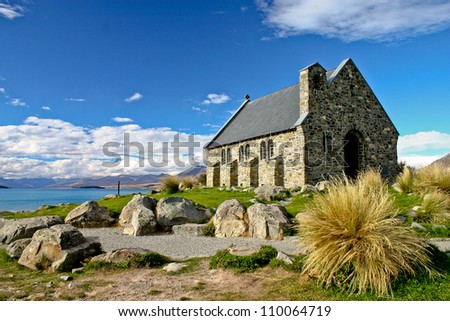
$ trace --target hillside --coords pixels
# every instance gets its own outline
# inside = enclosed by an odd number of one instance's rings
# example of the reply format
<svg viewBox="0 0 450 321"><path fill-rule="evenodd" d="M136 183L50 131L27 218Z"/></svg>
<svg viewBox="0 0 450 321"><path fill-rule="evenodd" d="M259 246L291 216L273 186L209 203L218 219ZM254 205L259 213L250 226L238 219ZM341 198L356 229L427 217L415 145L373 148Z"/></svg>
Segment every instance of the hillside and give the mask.
<svg viewBox="0 0 450 321"><path fill-rule="evenodd" d="M440 164L444 166L445 167L450 168L450 153L448 153L448 154L441 158L435 161L428 166L430 166L436 164Z"/></svg>

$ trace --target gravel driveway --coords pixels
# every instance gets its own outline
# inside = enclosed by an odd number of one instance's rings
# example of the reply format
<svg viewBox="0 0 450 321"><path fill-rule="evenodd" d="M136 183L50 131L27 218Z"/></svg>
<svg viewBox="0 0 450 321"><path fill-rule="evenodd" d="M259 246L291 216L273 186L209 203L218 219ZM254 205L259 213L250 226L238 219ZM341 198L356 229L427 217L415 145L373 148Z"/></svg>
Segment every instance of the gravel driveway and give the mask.
<svg viewBox="0 0 450 321"><path fill-rule="evenodd" d="M299 249L298 244L299 240L298 237L286 237L281 241L277 241L248 238L226 238L204 237L195 237L181 236L170 234L160 234L145 236L131 236L122 234L122 228L92 228L88 229L79 229L85 237L97 237L101 243L104 251L108 252L116 249L125 248L142 248L150 251L154 251L174 259L184 259L196 257L208 257L213 255L220 250L226 249L233 245L255 245L270 244L278 250L288 254L293 254L298 253Z"/></svg>

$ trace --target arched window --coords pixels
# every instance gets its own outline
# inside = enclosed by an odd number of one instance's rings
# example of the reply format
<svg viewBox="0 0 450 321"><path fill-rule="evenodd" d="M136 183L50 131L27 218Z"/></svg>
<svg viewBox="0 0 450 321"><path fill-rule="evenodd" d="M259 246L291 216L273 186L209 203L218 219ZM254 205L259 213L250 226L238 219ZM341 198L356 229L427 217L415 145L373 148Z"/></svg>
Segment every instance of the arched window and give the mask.
<svg viewBox="0 0 450 321"><path fill-rule="evenodd" d="M269 140L268 145L268 150L269 158L275 157L274 156L274 142L271 140Z"/></svg>
<svg viewBox="0 0 450 321"><path fill-rule="evenodd" d="M248 143L245 147L245 160L249 160L250 158L250 146Z"/></svg>
<svg viewBox="0 0 450 321"><path fill-rule="evenodd" d="M231 163L232 158L231 149L229 148L227 148L227 153L226 157L227 159L227 163Z"/></svg>
<svg viewBox="0 0 450 321"><path fill-rule="evenodd" d="M244 147L242 146L240 146L239 151L239 162L245 161L244 160Z"/></svg>
<svg viewBox="0 0 450 321"><path fill-rule="evenodd" d="M225 149L222 149L221 154L221 163L224 164L226 163L226 160Z"/></svg>
<svg viewBox="0 0 450 321"><path fill-rule="evenodd" d="M260 147L260 156L261 160L262 160L266 159L267 155L267 152L266 145L265 141L262 141Z"/></svg>

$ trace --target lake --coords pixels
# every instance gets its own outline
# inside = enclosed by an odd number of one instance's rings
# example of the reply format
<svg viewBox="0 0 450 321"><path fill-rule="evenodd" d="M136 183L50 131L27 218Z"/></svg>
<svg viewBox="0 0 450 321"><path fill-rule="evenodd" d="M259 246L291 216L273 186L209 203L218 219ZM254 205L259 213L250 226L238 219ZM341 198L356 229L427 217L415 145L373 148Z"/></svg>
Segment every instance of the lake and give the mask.
<svg viewBox="0 0 450 321"><path fill-rule="evenodd" d="M12 188L10 189L0 189L0 211L9 211L36 210L43 205L58 205L62 203L81 203L90 200L99 200L108 194L116 194L118 189L80 189L76 188L64 189L34 188ZM121 189L121 195L124 195L136 193L147 193L150 189Z"/></svg>

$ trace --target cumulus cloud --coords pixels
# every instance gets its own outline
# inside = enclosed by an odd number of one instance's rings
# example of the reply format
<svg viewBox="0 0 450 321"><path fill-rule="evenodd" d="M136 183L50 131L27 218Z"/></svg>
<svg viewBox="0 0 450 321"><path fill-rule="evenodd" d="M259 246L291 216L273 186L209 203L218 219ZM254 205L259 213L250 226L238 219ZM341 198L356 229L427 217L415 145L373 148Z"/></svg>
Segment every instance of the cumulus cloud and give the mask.
<svg viewBox="0 0 450 321"><path fill-rule="evenodd" d="M19 17L23 16L23 12L25 11L25 8L21 6L15 5L11 5L3 3L0 3L0 16L1 16L9 20L12 20Z"/></svg>
<svg viewBox="0 0 450 321"><path fill-rule="evenodd" d="M14 98L10 100L9 104L16 107L24 107L28 105L23 101L22 100L17 98Z"/></svg>
<svg viewBox="0 0 450 321"><path fill-rule="evenodd" d="M114 176L123 174L138 175L179 172L187 168L178 165L175 160L174 151L171 144L178 133L180 142L187 142L189 137L188 133L177 132L169 128L143 128L135 124L126 124L115 126L104 126L93 128L78 126L60 119L46 119L32 116L27 118L21 125L0 126L0 173L6 178L36 177L57 178L66 178L108 176ZM180 161L188 167L188 159L193 158L198 162L203 161L203 154L202 147L212 139L212 135L195 135L194 140L201 145L195 148L193 155L189 155L187 150L181 149ZM168 164L161 167L149 163L151 158L156 163L162 163L163 157L163 142L167 142L169 147L167 154ZM113 166L104 166L106 162L111 162L115 159L121 160ZM126 135L128 135L129 150L125 150ZM125 167L125 154L128 155L129 165Z"/></svg>
<svg viewBox="0 0 450 321"><path fill-rule="evenodd" d="M450 134L436 131L429 131L427 132L418 132L418 133L400 136L398 142L398 148L399 160L406 162L407 165L415 167L420 167L425 166L442 157L446 154L450 152Z"/></svg>
<svg viewBox="0 0 450 321"><path fill-rule="evenodd" d="M126 98L125 99L124 101L128 103L131 103L132 102L141 100L143 97L143 95L138 92L136 92L130 96Z"/></svg>
<svg viewBox="0 0 450 321"><path fill-rule="evenodd" d="M5 89L0 87L0 94L6 94L6 90Z"/></svg>
<svg viewBox="0 0 450 321"><path fill-rule="evenodd" d="M217 94L213 93L207 95L207 99L205 99L202 103L207 105L212 104L222 104L227 102L231 99L227 94L221 93L223 94Z"/></svg>
<svg viewBox="0 0 450 321"><path fill-rule="evenodd" d="M449 1L435 0L420 1L414 0L369 0L365 1L355 0L275 0L271 1L265 0L257 0L257 6L264 15L264 23L274 28L278 37L285 37L304 34L316 34L333 38L339 38L345 41L354 41L364 39L379 41L391 41L397 39L402 39L435 32L450 27L450 5Z"/></svg>
<svg viewBox="0 0 450 321"><path fill-rule="evenodd" d="M84 98L67 98L64 100L68 101L77 102L83 102L87 100Z"/></svg>
<svg viewBox="0 0 450 321"><path fill-rule="evenodd" d="M48 106L42 106L42 109L47 111L51 111L51 108Z"/></svg>
<svg viewBox="0 0 450 321"><path fill-rule="evenodd" d="M133 122L134 120L130 118L122 117L115 117L111 119L114 121L120 123L124 123Z"/></svg>

